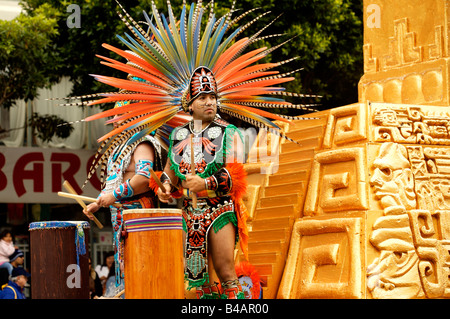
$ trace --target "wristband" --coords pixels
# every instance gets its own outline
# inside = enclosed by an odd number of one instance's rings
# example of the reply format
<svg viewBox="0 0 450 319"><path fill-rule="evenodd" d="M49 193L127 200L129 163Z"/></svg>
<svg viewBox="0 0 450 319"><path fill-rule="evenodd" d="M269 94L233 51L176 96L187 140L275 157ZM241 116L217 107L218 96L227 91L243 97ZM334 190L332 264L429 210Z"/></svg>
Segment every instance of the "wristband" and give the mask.
<svg viewBox="0 0 450 319"><path fill-rule="evenodd" d="M215 176L212 176L205 178L205 184L206 190L217 190L218 184L216 179Z"/></svg>
<svg viewBox="0 0 450 319"><path fill-rule="evenodd" d="M113 196L118 200L131 197L134 195L134 191L130 184L130 179L129 179L123 183L116 188L113 192Z"/></svg>
<svg viewBox="0 0 450 319"><path fill-rule="evenodd" d="M216 185L216 191L222 194L227 194L231 191L232 185L232 180L230 175L227 169L223 168L222 168L212 175L215 179Z"/></svg>

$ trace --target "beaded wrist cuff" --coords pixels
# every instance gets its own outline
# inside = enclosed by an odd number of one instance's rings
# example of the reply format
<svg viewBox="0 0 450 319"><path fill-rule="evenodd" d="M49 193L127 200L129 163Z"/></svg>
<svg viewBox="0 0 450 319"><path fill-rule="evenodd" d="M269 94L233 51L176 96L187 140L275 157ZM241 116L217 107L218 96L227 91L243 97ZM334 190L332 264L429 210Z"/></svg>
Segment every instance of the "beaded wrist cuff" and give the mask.
<svg viewBox="0 0 450 319"><path fill-rule="evenodd" d="M113 192L113 196L118 200L131 197L134 195L134 191L130 184L130 179L129 179L123 183L116 188Z"/></svg>

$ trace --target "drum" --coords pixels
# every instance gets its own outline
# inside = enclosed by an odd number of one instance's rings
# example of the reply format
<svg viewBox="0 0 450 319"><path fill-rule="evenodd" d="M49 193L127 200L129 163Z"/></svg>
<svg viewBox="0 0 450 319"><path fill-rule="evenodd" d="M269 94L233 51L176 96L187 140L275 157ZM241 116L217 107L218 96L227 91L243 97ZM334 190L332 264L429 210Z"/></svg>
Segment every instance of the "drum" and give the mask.
<svg viewBox="0 0 450 319"><path fill-rule="evenodd" d="M30 238L31 280L31 299L89 299L89 266L88 235L90 226L88 222L70 221L42 221L29 224Z"/></svg>
<svg viewBox="0 0 450 319"><path fill-rule="evenodd" d="M125 299L184 299L184 293L183 233L182 220L182 212L178 209L130 209L123 212L124 227L126 232L124 254Z"/></svg>

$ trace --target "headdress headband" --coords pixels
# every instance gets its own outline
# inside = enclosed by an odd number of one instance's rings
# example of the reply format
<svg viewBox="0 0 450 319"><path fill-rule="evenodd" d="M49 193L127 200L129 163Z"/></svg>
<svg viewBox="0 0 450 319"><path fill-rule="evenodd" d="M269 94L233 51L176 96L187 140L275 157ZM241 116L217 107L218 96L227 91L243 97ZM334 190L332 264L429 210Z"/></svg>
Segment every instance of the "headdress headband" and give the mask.
<svg viewBox="0 0 450 319"><path fill-rule="evenodd" d="M214 93L217 97L217 86L216 81L213 74L211 70L204 66L200 66L194 70L190 78L188 89L182 97L182 106L184 111L188 113L188 107L200 94L205 93Z"/></svg>

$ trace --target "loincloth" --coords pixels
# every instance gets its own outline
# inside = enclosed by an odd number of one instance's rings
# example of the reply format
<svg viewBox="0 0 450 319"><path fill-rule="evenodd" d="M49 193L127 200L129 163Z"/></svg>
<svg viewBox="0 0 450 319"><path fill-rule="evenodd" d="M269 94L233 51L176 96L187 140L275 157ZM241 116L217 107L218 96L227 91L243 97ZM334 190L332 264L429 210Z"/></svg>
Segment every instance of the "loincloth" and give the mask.
<svg viewBox="0 0 450 319"><path fill-rule="evenodd" d="M208 271L208 264L207 243L208 233L212 227L215 233L230 222L237 228L237 219L233 202L230 196L222 196L224 197L206 198L200 198L197 202L197 210L192 207L190 199L185 199L183 205L183 227L187 234L185 252L185 279L189 281L188 289L199 286L209 282Z"/></svg>

